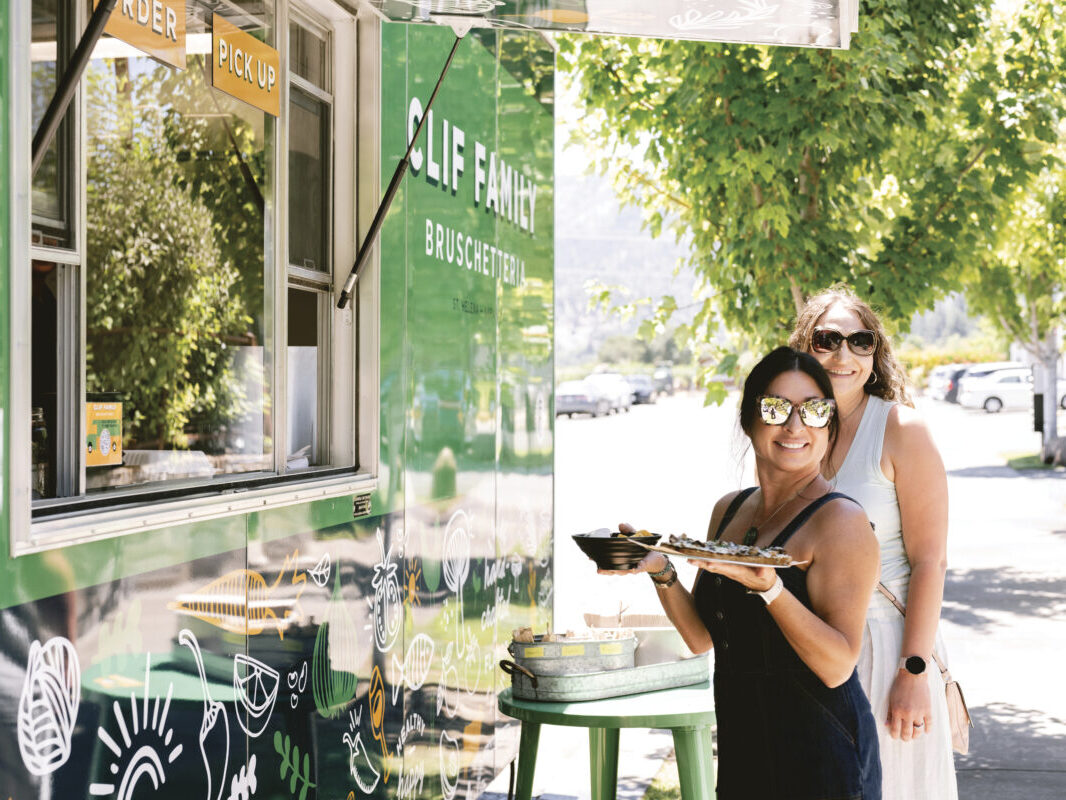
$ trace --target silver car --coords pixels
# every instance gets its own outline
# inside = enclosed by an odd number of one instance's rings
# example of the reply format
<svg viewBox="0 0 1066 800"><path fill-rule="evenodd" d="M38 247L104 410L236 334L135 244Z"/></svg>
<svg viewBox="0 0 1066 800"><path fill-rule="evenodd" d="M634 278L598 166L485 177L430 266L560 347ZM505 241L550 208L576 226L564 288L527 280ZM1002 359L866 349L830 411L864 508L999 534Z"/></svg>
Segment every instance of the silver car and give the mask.
<svg viewBox="0 0 1066 800"><path fill-rule="evenodd" d="M611 410L617 413L624 411L629 412L633 402L633 389L621 374L612 372L597 372L589 375L585 378L585 382L592 385L600 392L610 398Z"/></svg>
<svg viewBox="0 0 1066 800"><path fill-rule="evenodd" d="M577 413L589 414L594 417L604 415L610 412L612 407L611 399L596 387L585 381L569 381L559 384L556 390L555 401L555 416L565 415L571 417Z"/></svg>

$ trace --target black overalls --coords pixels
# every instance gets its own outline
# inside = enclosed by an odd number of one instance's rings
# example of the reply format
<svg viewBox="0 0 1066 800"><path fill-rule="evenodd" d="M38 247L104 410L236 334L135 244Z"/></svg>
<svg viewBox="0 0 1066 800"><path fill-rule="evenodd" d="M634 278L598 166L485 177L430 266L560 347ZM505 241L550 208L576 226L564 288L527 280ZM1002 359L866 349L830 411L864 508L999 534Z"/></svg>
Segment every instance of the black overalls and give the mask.
<svg viewBox="0 0 1066 800"><path fill-rule="evenodd" d="M881 778L876 723L855 671L843 685L829 689L798 657L771 616L763 600L732 579L700 571L694 591L695 605L715 644L714 688L718 729L718 800L881 800ZM833 492L809 503L778 535L772 545L783 546L820 506L845 495ZM796 566L778 570L786 588L809 609L805 571ZM745 489L731 503L715 535L716 540L754 489Z"/></svg>

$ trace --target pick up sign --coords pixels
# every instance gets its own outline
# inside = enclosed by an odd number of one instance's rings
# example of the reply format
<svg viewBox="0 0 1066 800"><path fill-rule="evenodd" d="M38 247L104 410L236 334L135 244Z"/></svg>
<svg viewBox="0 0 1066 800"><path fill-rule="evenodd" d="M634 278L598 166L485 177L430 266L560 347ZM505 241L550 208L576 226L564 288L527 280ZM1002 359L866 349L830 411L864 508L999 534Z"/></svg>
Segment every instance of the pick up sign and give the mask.
<svg viewBox="0 0 1066 800"><path fill-rule="evenodd" d="M278 51L238 28L219 15L214 13L212 25L212 86L274 116L278 116L280 107L279 93L280 61Z"/></svg>
<svg viewBox="0 0 1066 800"><path fill-rule="evenodd" d="M182 69L186 68L186 31L185 0L118 0L105 27L105 33L130 45L165 64ZM99 5L100 0L94 0L94 8Z"/></svg>

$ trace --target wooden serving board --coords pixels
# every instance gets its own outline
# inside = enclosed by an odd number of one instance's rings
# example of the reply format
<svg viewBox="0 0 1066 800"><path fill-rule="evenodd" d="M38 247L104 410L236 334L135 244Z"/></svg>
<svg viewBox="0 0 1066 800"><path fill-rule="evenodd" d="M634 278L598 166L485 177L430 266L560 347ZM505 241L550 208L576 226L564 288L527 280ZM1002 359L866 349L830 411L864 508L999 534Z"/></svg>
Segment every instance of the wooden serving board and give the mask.
<svg viewBox="0 0 1066 800"><path fill-rule="evenodd" d="M688 548L678 548L668 545L657 544L653 545L642 544L646 549L680 557L704 560L748 566L764 566L779 569L807 564L808 562L791 560L787 563L768 563L760 557L721 553L715 553L707 551Z"/></svg>

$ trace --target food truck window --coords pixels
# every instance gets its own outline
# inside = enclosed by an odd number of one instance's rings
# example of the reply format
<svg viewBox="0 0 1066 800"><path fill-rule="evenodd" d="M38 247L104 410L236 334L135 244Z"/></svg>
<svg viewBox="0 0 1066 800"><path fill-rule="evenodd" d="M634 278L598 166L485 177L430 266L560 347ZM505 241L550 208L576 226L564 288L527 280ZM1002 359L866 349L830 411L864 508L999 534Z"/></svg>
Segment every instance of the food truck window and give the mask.
<svg viewBox="0 0 1066 800"><path fill-rule="evenodd" d="M71 123L64 123L46 151L43 161L32 179L32 242L37 247L69 247L72 243L69 224L71 153ZM71 4L62 0L37 0L32 5L31 78L31 108L33 127L37 127L56 88L71 48L72 23Z"/></svg>
<svg viewBox="0 0 1066 800"><path fill-rule="evenodd" d="M373 463L360 465L356 391L359 356L372 353L358 339L352 313L335 309L334 264L353 260L358 232L333 218L356 219L356 92L336 99L332 93L338 67L347 85L355 86L357 26L354 17L327 0L284 5L285 20L275 19L273 2L186 0L184 69L107 33L97 43L56 141L32 181L31 356L25 367L30 386L32 518L37 522L144 503L168 502L209 492L285 488L289 476L336 480L373 473ZM221 13L230 26L279 51L278 116L215 86L213 26ZM89 4L33 0L30 83L32 135L90 11Z"/></svg>
<svg viewBox="0 0 1066 800"><path fill-rule="evenodd" d="M328 448L328 409L323 406L330 395L322 380L328 375L332 278L331 230L333 185L331 164L333 143L332 49L332 33L327 20L316 17L311 9L294 7L290 12L289 37L290 68L289 75L288 156L288 297L287 404L288 456L285 469L292 471L322 464Z"/></svg>

